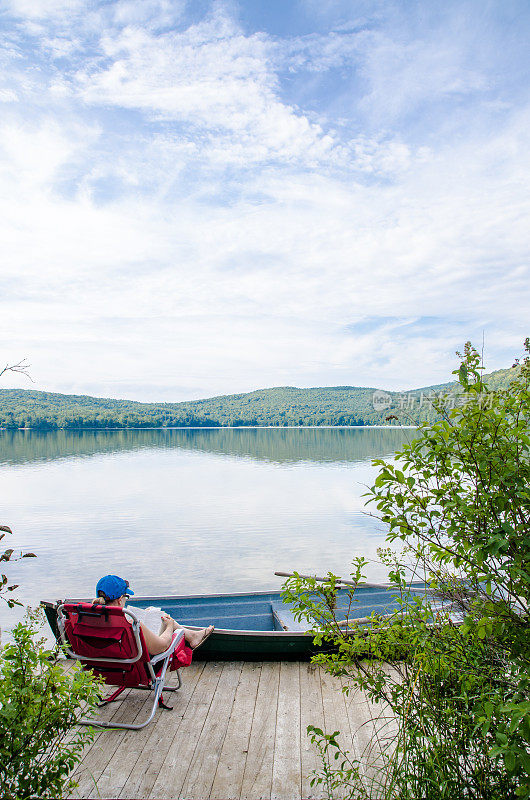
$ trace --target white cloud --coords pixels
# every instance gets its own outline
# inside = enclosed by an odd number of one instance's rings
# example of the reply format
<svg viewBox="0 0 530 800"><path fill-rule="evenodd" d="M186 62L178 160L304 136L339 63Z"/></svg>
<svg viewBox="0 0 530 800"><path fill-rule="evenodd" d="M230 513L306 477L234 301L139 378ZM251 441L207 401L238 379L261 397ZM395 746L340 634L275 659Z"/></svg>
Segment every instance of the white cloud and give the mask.
<svg viewBox="0 0 530 800"><path fill-rule="evenodd" d="M0 89L0 102L4 103L9 102L13 102L17 101L18 97L16 93L11 89Z"/></svg>
<svg viewBox="0 0 530 800"><path fill-rule="evenodd" d="M224 148L226 160L240 162L272 159L306 159L317 164L320 158L328 158L335 144L332 138L304 115L279 100L276 92L277 80L269 62L271 43L261 34L246 36L223 13L180 32L170 32L156 36L146 30L128 27L115 36L103 38L102 49L109 64L100 69L92 65L77 74L77 78L84 101L96 105L108 104L142 110L155 118L178 121L196 129L210 131L213 158L219 159Z"/></svg>
<svg viewBox="0 0 530 800"><path fill-rule="evenodd" d="M478 91L482 92L489 88L488 81L482 72L467 65L464 58L465 52L459 43L434 36L429 40L420 40L404 42L390 38L387 34L372 32L364 36L362 63L361 69L369 85L369 90L362 101L362 105L386 125L390 124L396 117L404 113L416 112L423 104L439 102L450 95L465 96Z"/></svg>
<svg viewBox="0 0 530 800"><path fill-rule="evenodd" d="M118 26L143 25L161 28L175 22L183 16L186 5L185 0L119 0L109 6L109 12L112 16L114 24Z"/></svg>
<svg viewBox="0 0 530 800"><path fill-rule="evenodd" d="M140 399L175 399L242 390L268 385L368 384L402 388L445 380L450 372L452 350L484 330L491 343L492 367L508 363L527 331L528 265L528 109L494 106L495 130L463 130L453 139L413 136L399 125L363 128L358 118L350 119L347 137L325 122L326 108L318 116L286 99L280 70L302 63L300 44L283 44L262 33L245 34L224 11L187 27L156 33L157 4L114 3L90 12L105 23L101 36L94 38L94 16L89 20L90 38L80 25L69 35L54 21L41 41L43 51L67 62L59 71L45 60L0 125L0 236L3 246L0 325L7 359L30 358L39 388L121 395L133 391ZM373 119L389 104L388 120L426 102L425 95L470 92L481 96L487 81L445 44L433 55L425 42L400 43L371 33L323 42L323 35L303 43L322 73L354 52L370 73L363 103ZM59 26L63 42L80 36L87 50L57 44ZM377 321L369 332L350 327L368 316ZM421 323L426 318L443 319L436 327ZM427 77L415 74L423 64Z"/></svg>
<svg viewBox="0 0 530 800"><path fill-rule="evenodd" d="M87 6L86 0L8 0L6 4L7 8L14 16L29 20L43 20L51 18L64 18L76 13Z"/></svg>
<svg viewBox="0 0 530 800"><path fill-rule="evenodd" d="M452 341L449 329L431 342L429 333L408 338L391 328L366 335L346 336L343 327L369 310L374 315L425 316L441 313L466 320L475 331L481 322L509 315L513 326L522 333L527 319L521 298L527 293L528 275L521 266L500 294L494 281L506 260L505 243L499 232L508 223L511 231L511 259L521 264L526 254L522 196L512 195L504 209L498 180L468 183L468 173L442 181L450 166L461 171L469 154L449 152L437 164L428 164L423 178L387 188L385 195L372 187L344 186L332 178L261 176L259 188L266 200L259 205L243 200L227 208L200 205L192 198L169 209L157 203L124 201L97 209L87 199L75 202L40 197L37 183L32 206L41 218L28 229L22 226L29 206L19 207L20 237L11 240L9 273L25 275L24 300L11 299L3 309L3 324L19 342L24 354L36 344L45 368L36 375L48 385L46 353L53 352L59 386L67 382L73 359L89 380L111 380L115 370L130 384L141 363L138 393L146 399L158 372L187 379L191 394L198 395L284 383L387 383L383 376L403 387L423 382L417 377L428 366L429 381L444 380L449 352L467 337L465 324L457 327ZM496 267L485 281L484 251ZM383 371L375 366L380 358L387 360ZM506 195L514 188L509 175ZM487 199L494 191L496 203Z"/></svg>

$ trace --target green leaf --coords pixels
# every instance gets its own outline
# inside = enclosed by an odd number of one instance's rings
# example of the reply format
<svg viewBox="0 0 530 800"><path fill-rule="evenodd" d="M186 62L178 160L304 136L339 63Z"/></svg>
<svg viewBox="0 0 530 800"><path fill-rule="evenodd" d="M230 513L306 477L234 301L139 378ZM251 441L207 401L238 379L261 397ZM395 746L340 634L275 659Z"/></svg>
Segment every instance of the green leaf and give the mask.
<svg viewBox="0 0 530 800"><path fill-rule="evenodd" d="M516 756L512 750L507 750L504 755L504 761L507 771L510 773L514 772L516 767Z"/></svg>

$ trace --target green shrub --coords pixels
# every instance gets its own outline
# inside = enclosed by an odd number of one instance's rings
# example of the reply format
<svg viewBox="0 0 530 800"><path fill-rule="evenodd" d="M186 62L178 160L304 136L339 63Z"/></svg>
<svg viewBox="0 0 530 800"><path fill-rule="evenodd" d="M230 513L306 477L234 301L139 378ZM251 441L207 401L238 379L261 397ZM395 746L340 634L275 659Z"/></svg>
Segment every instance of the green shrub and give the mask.
<svg viewBox="0 0 530 800"><path fill-rule="evenodd" d="M58 798L76 785L68 776L81 757L84 743L93 739L94 731L90 728L79 728L74 731L77 716L82 709L88 711L97 705L99 683L88 673L75 666L66 674L57 659L57 652L50 651L38 637L41 620L41 611L28 612L26 620L14 628L12 642L4 646L0 660L0 790L2 800L25 800L29 798Z"/></svg>
<svg viewBox="0 0 530 800"><path fill-rule="evenodd" d="M22 605L19 601L15 599L12 593L18 588L17 584L9 585L8 575L4 574L0 574L0 601L5 601L10 609L17 605ZM32 558L37 557L32 553L28 553L15 555L13 548L8 548L0 554L0 562L14 562L24 558ZM6 525L0 525L0 541L5 537L6 533L12 534L11 528Z"/></svg>
<svg viewBox="0 0 530 800"><path fill-rule="evenodd" d="M331 740L312 728L325 753L335 746L346 780L343 796L437 800L530 798L530 341L525 341L526 356L514 371L515 378L507 389L489 390L481 377L480 357L468 342L457 376L462 388L462 405L447 414L442 402L437 409L443 419L420 428L419 435L389 462L377 460L380 471L368 498L377 507L377 515L388 527L388 543L402 543L403 552L381 551L401 607L390 621L374 615L370 627L345 633L335 621L333 575L324 586L296 577L286 584L285 598L298 601L298 612L320 629L316 640L330 647L314 659L332 673L345 676L394 719L395 733L388 735L376 769L368 780L359 759L351 759L337 743L336 731ZM434 598L424 604L407 595L407 574L428 583ZM359 582L365 562L359 559L352 577ZM330 785L329 766L318 779ZM351 589L351 602L355 604L355 588Z"/></svg>

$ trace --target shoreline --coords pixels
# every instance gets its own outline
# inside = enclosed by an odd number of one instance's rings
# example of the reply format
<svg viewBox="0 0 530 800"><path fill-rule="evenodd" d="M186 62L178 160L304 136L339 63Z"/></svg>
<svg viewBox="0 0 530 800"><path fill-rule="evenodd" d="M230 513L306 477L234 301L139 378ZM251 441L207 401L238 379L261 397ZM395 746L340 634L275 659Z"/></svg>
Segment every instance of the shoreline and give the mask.
<svg viewBox="0 0 530 800"><path fill-rule="evenodd" d="M325 429L329 430L340 429L415 429L420 425L397 425L367 424L365 425L264 425L205 426L175 426L123 427L88 427L48 428L32 427L10 428L0 427L1 432L28 432L55 433L61 431L69 432L90 431L155 431L184 430L282 430L290 429L311 430Z"/></svg>

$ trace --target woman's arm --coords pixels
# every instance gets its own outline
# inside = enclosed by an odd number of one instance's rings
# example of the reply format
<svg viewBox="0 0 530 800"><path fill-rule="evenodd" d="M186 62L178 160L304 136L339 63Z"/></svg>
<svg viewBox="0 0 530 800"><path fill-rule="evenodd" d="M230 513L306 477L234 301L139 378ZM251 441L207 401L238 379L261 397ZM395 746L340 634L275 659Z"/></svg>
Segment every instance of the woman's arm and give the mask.
<svg viewBox="0 0 530 800"><path fill-rule="evenodd" d="M166 627L157 635L146 626L140 622L140 626L144 636L145 641L148 651L151 656L157 655L168 649L172 640L174 629L173 621L171 617L164 617L162 623Z"/></svg>

